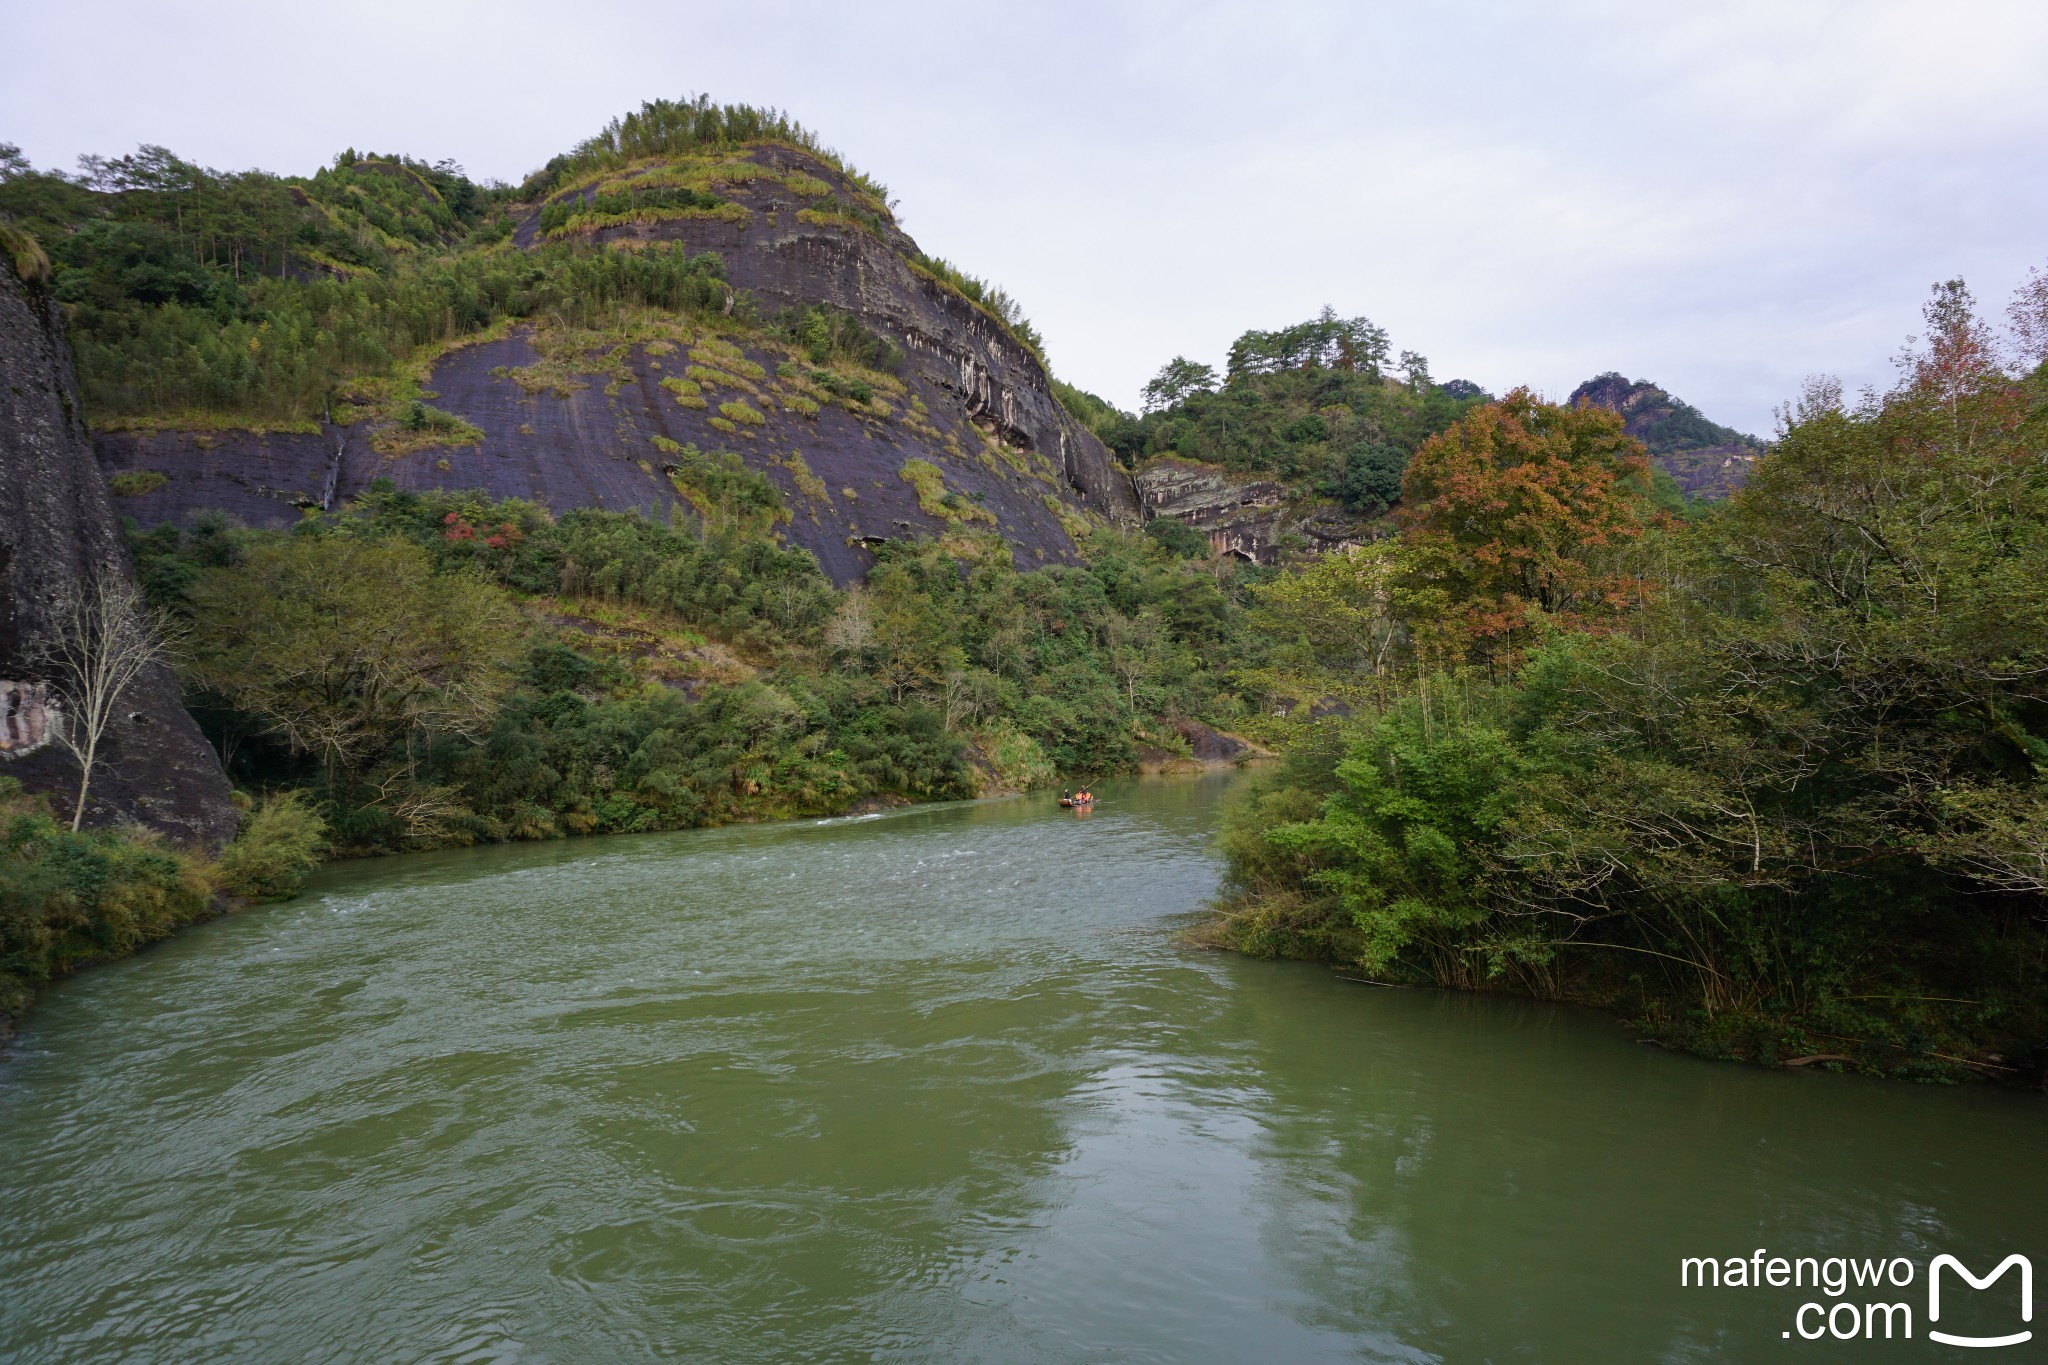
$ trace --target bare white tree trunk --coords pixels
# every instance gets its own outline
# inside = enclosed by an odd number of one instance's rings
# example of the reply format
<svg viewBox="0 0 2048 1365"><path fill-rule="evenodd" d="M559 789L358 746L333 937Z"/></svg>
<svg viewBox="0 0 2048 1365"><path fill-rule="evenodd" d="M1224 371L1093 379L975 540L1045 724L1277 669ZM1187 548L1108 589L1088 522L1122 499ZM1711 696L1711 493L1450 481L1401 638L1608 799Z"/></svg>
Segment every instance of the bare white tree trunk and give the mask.
<svg viewBox="0 0 2048 1365"><path fill-rule="evenodd" d="M162 636L135 586L115 570L102 570L56 606L51 632L41 653L52 674L50 685L60 713L54 735L78 760L81 772L72 830L80 829L100 748L122 699L142 671L165 654Z"/></svg>

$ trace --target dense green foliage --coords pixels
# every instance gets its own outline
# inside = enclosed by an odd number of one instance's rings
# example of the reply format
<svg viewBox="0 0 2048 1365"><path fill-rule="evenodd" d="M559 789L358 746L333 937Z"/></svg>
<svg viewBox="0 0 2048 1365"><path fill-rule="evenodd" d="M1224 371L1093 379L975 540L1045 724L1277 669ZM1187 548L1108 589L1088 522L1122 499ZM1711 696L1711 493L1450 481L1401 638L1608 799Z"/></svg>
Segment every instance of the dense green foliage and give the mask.
<svg viewBox="0 0 2048 1365"><path fill-rule="evenodd" d="M246 816L236 839L223 850L214 868L217 888L228 895L255 902L287 900L301 892L307 875L318 865L327 848L327 822L300 791L283 791L266 798Z"/></svg>
<svg viewBox="0 0 2048 1365"><path fill-rule="evenodd" d="M154 838L117 831L73 832L38 800L25 798L15 780L0 776L0 1024L22 1009L40 986L90 961L123 956L212 912L211 886L200 862Z"/></svg>
<svg viewBox="0 0 2048 1365"><path fill-rule="evenodd" d="M240 833L211 864L197 852L172 846L155 834L132 827L75 832L53 815L44 799L26 796L15 779L0 776L0 1037L41 987L89 963L123 957L221 909L217 893L252 901L284 899L296 894L326 848L325 822L298 792L280 792L245 816Z"/></svg>
<svg viewBox="0 0 2048 1365"><path fill-rule="evenodd" d="M1997 366L1958 286L1944 287L1930 311L1931 347L1896 391L1851 408L1826 389L1810 395L1732 506L1679 529L1571 512L1567 534L1529 518L1478 528L1410 474L1408 534L1345 591L1279 596L1280 618L1325 627L1342 619L1381 667L1379 697L1354 689L1362 719L1319 726L1235 816L1227 840L1234 894L1222 936L1247 950L1338 957L1381 979L1503 988L1618 1005L1648 1030L1709 1052L1777 1060L1810 1056L1915 1074L2033 1075L2048 1064L2048 617L2038 585L2048 580L2048 377L2013 378ZM1503 507L1530 445L1460 429L1430 444L1431 476L1462 479L1476 506ZM1546 609L1513 567L1538 562L1597 611ZM1504 656L1488 626L1509 606L1539 639L1526 653ZM1598 471L1600 439L1591 429L1558 468ZM1598 584L1642 584L1632 601ZM1596 485L1638 499L1625 478Z"/></svg>
<svg viewBox="0 0 2048 1365"><path fill-rule="evenodd" d="M770 321L771 328L793 344L802 347L809 360L818 366L839 362L887 373L900 371L906 356L894 341L874 334L853 315L826 305L814 305L802 308L785 308ZM866 402L869 395L862 395L857 401Z"/></svg>
<svg viewBox="0 0 2048 1365"><path fill-rule="evenodd" d="M182 667L201 718L244 785L312 789L341 849L359 851L576 833L653 829L842 810L854 803L968 795L990 782L1128 768L1146 745L1172 750L1176 719L1229 723L1248 709L1226 670L1251 648L1234 602L1245 572L1180 560L1146 538L1099 534L1084 567L1017 572L998 544L888 545L865 587L837 592L806 553L779 546L762 504L774 487L723 453L672 456L702 514L665 527L635 515L580 510L556 519L529 505L378 490L345 515L310 520L290 534L241 532L215 519L137 536L137 559L152 600L191 621Z"/></svg>

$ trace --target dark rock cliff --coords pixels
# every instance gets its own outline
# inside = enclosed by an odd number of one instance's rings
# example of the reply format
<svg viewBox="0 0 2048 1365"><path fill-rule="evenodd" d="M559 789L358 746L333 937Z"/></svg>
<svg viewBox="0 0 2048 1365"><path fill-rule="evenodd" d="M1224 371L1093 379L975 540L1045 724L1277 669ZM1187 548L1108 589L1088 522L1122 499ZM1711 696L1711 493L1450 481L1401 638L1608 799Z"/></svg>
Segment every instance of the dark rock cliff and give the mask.
<svg viewBox="0 0 2048 1365"><path fill-rule="evenodd" d="M58 602L102 573L130 573L127 555L78 405L69 351L53 303L0 262L0 772L18 778L31 790L52 792L58 808L68 813L79 776L75 759L49 736L45 669L38 661ZM124 699L95 772L86 820L93 825L137 820L186 841L217 844L232 836L237 820L216 756L183 706L170 668L159 664L144 672Z"/></svg>
<svg viewBox="0 0 2048 1365"><path fill-rule="evenodd" d="M742 357L770 377L739 390L708 392L708 405L680 404L661 384L684 374L687 358L660 346L634 345L607 372L579 372L571 384L529 387L514 373L542 360L529 327L443 355L425 380L433 405L482 429L482 442L387 457L375 453L368 428L327 426L319 434L109 432L96 440L107 473L151 471L166 477L160 485L121 500L120 511L147 526L218 507L255 526L287 525L308 507L338 505L381 476L407 488L477 489L534 500L557 512L588 506L665 515L682 499L664 471L663 442L734 451L781 486L794 516L784 533L843 584L865 572L876 540L996 529L1008 540L1022 569L1074 558L1073 534L1086 519L1134 526L1142 517L1132 482L1103 445L1060 406L1039 359L982 308L915 266L917 246L885 219L861 208L859 192L826 163L785 146L763 145L746 152L744 162L770 174L717 182L719 195L744 209L720 218L673 218L604 228L589 237L623 246L665 240L721 255L732 286L751 295L763 317L787 308L829 304L902 349L901 390L872 405L825 402L812 414L782 403L774 349L745 343ZM937 467L956 510L944 515L903 471L911 459ZM764 420L730 430L716 426L721 401L747 402ZM515 234L515 247L532 246L541 236L538 205ZM617 171L623 182L664 169L664 162Z"/></svg>
<svg viewBox="0 0 2048 1365"><path fill-rule="evenodd" d="M1689 497L1723 499L1742 485L1763 447L1743 434L1709 421L1697 410L1646 380L1630 381L1618 372L1608 372L1580 385L1569 397L1570 404L1588 402L1621 413L1627 434L1644 443L1654 463L1667 471Z"/></svg>

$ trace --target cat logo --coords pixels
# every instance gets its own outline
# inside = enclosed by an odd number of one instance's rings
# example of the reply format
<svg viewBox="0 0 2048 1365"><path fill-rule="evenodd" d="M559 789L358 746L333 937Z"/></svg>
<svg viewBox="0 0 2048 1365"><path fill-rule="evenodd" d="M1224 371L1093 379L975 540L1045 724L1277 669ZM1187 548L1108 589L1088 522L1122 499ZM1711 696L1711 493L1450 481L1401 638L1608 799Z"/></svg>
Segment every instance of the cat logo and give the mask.
<svg viewBox="0 0 2048 1365"><path fill-rule="evenodd" d="M1929 1268L1929 1324L1938 1321L1940 1314L1941 1272L1944 1266L1952 1269L1975 1289L1984 1290L2001 1278L2006 1271L2018 1266L2020 1274L2021 1298L2021 1321L2031 1323L2033 1303L2032 1267L2028 1257L2015 1253L2004 1260L1987 1276L1979 1278L1953 1256L1945 1254L1935 1257ZM1930 1327L1928 1335L1931 1340L1961 1347L1999 1347L2024 1343L2031 1339L2031 1330L2026 1330L2000 1337L1979 1337L1954 1335L1935 1330Z"/></svg>

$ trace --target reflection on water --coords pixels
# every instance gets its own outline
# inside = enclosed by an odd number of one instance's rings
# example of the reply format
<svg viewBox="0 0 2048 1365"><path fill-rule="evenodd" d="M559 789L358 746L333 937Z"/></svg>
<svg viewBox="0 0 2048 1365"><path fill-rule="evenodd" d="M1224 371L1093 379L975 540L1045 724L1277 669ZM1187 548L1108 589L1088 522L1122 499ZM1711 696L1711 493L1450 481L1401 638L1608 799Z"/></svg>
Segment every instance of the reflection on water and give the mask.
<svg viewBox="0 0 2048 1365"><path fill-rule="evenodd" d="M2048 1249L2039 1100L1713 1065L1646 1049L1601 1016L1520 1002L1356 986L1313 966L1253 962L1177 949L1171 927L1214 890L1210 839L1226 779L1108 785L1085 822L1045 799L959 805L832 821L435 854L331 869L303 901L223 921L53 991L0 1069L1 1359L31 1361L820 1359L1582 1361L1776 1358L1800 1297L1785 1291L1679 1291L1679 1256L1988 1253Z"/></svg>

